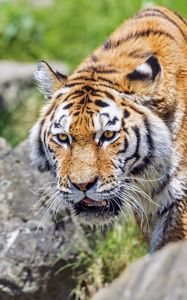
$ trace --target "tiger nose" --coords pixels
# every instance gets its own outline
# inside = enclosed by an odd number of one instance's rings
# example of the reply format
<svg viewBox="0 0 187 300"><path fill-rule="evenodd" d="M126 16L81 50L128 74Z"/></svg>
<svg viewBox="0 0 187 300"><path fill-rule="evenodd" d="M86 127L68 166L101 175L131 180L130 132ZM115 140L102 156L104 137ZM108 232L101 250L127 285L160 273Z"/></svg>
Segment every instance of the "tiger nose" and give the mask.
<svg viewBox="0 0 187 300"><path fill-rule="evenodd" d="M96 186L97 180L98 182L98 178L97 176L94 180L90 181L83 182L79 183L73 181L69 178L70 181L72 185L73 185L77 188L82 191L86 191L93 187L95 184Z"/></svg>

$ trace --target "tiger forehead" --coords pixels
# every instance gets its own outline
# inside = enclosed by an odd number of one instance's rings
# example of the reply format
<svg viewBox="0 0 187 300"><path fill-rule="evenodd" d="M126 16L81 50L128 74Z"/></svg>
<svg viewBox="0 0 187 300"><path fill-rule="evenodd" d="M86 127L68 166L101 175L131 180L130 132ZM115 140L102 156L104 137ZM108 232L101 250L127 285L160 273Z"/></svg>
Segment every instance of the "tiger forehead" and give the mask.
<svg viewBox="0 0 187 300"><path fill-rule="evenodd" d="M117 105L118 101L118 93L114 91L112 92L98 90L93 87L88 85L84 85L84 86L78 88L74 87L72 88L66 87L59 90L55 93L54 98L61 103L63 111L64 110L68 110L71 115L76 117L77 116L82 115L84 112L84 115L88 114L90 116L94 115L94 114L99 112L102 108L108 107L111 105L106 101L109 100L113 100Z"/></svg>
<svg viewBox="0 0 187 300"><path fill-rule="evenodd" d="M113 100L106 98L91 97L87 93L83 98L70 99L61 103L54 115L53 121L54 127L63 129L67 132L72 132L70 131L79 132L80 129L81 132L86 131L92 132L99 131L107 129L118 131L120 129L122 116L123 115L122 110L118 104Z"/></svg>
<svg viewBox="0 0 187 300"><path fill-rule="evenodd" d="M96 106L103 107L103 105L107 105L100 100L107 98L112 100L117 101L117 99L116 95L118 95L117 91L113 91L101 90L96 88L92 85L90 85L76 86L76 85L72 87L64 87L60 89L54 94L54 98L58 99L67 104L63 107L70 108L72 105L74 110L75 108L76 107L82 109L89 105L90 104L95 104Z"/></svg>

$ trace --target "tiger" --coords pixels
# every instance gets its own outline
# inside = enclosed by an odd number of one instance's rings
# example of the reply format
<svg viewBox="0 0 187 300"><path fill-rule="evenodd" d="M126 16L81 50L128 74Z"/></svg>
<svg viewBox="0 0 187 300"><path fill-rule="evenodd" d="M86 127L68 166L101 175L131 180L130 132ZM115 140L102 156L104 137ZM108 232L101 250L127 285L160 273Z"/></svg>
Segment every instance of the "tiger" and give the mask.
<svg viewBox="0 0 187 300"><path fill-rule="evenodd" d="M57 197L53 200L54 207L56 199L62 208L69 207L82 224L98 225L111 223L119 216L126 217L128 213L133 212L136 220L144 236L149 242L151 252L156 251L168 243L187 238L187 81L187 20L165 7L154 6L142 9L133 17L125 22L100 46L79 65L71 75L66 76L54 70L44 61L38 62L35 79L39 88L46 100L38 120L31 130L29 138L29 146L32 163L41 171L49 171L54 177Z"/></svg>

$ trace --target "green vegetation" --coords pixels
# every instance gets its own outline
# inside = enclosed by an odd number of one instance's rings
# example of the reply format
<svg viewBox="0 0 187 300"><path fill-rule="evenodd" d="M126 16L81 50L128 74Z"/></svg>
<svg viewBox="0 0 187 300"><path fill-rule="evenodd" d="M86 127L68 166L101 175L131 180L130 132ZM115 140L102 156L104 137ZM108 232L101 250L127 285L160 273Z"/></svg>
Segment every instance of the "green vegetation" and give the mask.
<svg viewBox="0 0 187 300"><path fill-rule="evenodd" d="M107 283L109 283L120 274L123 269L127 266L127 264L134 261L147 253L147 244L143 240L139 233L139 230L132 220L127 221L121 220L121 222L116 221L114 225L104 233L103 231L93 231L88 233L88 239L90 242L91 253L81 253L76 263L73 267L75 271L79 270L79 273L76 272L77 285L74 292L78 300L86 300L97 290Z"/></svg>
<svg viewBox="0 0 187 300"><path fill-rule="evenodd" d="M13 146L15 146L23 140L27 138L30 129L38 116L38 113L43 103L42 96L38 94L37 90L35 88L31 89L30 88L28 93L24 93L21 98L17 105L12 109L7 109L0 112L0 135L6 138L9 143Z"/></svg>

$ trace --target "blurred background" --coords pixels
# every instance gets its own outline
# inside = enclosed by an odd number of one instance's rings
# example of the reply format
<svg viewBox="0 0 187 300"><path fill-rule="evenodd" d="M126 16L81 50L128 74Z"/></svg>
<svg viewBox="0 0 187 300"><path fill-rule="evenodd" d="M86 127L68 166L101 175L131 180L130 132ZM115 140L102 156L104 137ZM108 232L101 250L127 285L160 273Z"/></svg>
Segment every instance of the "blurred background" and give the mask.
<svg viewBox="0 0 187 300"><path fill-rule="evenodd" d="M187 18L187 0L160 0L156 1L132 0L23 0L0 0L0 136L4 137L13 147L28 137L28 132L38 115L43 99L34 85L32 77L38 60L46 60L56 69L67 74L71 73L76 66L96 47L105 40L110 33L126 19L134 15L139 9L151 4L163 5L172 9ZM89 268L89 275L98 287L98 272L100 273L102 282L109 282L130 262L147 253L147 246L142 240L137 228L130 220L130 226L125 225L119 226L117 223L114 231L112 227L104 237L98 236L93 243L94 255L89 261L84 255L79 262ZM87 272L85 276L89 276Z"/></svg>

